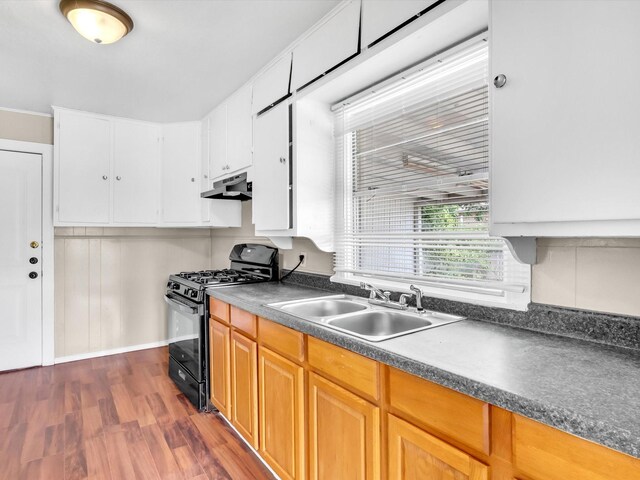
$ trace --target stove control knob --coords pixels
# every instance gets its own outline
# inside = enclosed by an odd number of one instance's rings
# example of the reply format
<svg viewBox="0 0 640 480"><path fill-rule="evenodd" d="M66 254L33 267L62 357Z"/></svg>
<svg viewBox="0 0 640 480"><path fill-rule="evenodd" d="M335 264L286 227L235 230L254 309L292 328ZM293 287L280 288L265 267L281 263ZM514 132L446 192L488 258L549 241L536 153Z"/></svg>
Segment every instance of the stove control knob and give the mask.
<svg viewBox="0 0 640 480"><path fill-rule="evenodd" d="M192 298L196 298L198 295L198 291L196 290L192 290L190 294L190 295Z"/></svg>
<svg viewBox="0 0 640 480"><path fill-rule="evenodd" d="M180 284L176 282L173 282L171 286L171 289L176 290L178 290L180 288Z"/></svg>
<svg viewBox="0 0 640 480"><path fill-rule="evenodd" d="M184 291L184 295L188 296L190 292L193 289L189 288L186 288Z"/></svg>

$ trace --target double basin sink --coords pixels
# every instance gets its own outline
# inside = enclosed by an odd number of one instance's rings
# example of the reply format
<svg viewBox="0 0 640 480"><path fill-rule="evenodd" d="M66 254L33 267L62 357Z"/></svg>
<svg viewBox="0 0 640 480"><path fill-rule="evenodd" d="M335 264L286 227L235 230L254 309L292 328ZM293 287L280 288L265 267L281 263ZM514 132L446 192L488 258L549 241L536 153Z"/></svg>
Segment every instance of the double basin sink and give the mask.
<svg viewBox="0 0 640 480"><path fill-rule="evenodd" d="M431 311L426 311L419 313L406 310L399 311L383 306L374 306L369 304L366 299L344 295L330 296L269 304L267 306L320 325L373 342L381 341L412 333L445 325L465 319L464 317Z"/></svg>

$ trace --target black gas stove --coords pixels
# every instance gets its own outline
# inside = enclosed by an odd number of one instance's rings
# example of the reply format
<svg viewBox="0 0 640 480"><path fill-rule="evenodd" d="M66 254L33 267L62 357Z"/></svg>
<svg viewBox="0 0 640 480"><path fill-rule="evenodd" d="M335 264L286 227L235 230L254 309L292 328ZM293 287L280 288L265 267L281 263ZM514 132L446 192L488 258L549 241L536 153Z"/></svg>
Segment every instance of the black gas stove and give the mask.
<svg viewBox="0 0 640 480"><path fill-rule="evenodd" d="M229 257L231 262L230 269L192 271L170 275L166 291L165 300L168 305L169 353L169 375L191 402L199 408L205 408L208 395L208 370L207 366L208 352L208 307L205 300L205 289L226 287L261 282L275 281L279 280L278 249L258 244L240 244L234 246Z"/></svg>

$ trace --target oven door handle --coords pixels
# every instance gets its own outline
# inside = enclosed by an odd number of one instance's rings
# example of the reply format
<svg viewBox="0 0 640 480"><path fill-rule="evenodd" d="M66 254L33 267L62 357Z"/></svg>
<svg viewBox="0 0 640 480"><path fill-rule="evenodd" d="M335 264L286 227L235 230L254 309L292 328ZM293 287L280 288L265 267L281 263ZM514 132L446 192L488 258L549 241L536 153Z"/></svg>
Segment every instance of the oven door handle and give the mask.
<svg viewBox="0 0 640 480"><path fill-rule="evenodd" d="M171 298L166 295L164 297L165 301L169 306L178 310L181 312L191 315L198 315L199 313L197 308L186 305Z"/></svg>

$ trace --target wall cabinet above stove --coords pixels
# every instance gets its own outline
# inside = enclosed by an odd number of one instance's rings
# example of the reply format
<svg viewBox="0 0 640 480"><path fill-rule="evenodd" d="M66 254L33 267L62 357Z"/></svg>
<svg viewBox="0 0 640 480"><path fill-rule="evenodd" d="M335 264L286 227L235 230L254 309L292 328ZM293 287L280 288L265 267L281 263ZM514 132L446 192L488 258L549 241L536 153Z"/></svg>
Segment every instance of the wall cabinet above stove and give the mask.
<svg viewBox="0 0 640 480"><path fill-rule="evenodd" d="M491 76L496 85L491 85L491 234L505 236L640 236L640 196L637 181L640 176L640 142L637 133L640 128L640 96L636 95L640 64L637 53L638 35L637 20L640 16L640 2L616 2L615 8L606 0L583 1L578 9L572 1L551 2L494 0L491 4L490 22Z"/></svg>
<svg viewBox="0 0 640 480"><path fill-rule="evenodd" d="M224 215L209 215L203 219L200 197L201 157L200 121L165 125L77 111L55 107L54 167L54 225L59 226L141 226L154 227L177 226L237 226L242 222L239 202L224 209Z"/></svg>
<svg viewBox="0 0 640 480"><path fill-rule="evenodd" d="M210 115L210 127L209 172L211 181L227 177L252 165L252 85L245 85L237 91L222 104L215 108Z"/></svg>

